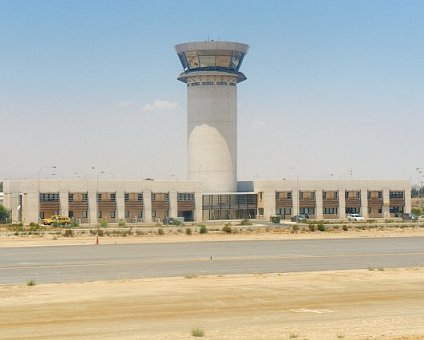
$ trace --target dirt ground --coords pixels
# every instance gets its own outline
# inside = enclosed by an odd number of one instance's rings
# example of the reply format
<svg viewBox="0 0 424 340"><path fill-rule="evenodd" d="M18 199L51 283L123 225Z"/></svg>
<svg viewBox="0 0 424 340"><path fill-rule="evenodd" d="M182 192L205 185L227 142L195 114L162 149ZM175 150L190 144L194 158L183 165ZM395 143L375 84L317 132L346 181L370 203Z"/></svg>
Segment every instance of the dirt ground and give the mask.
<svg viewBox="0 0 424 340"><path fill-rule="evenodd" d="M374 270L363 270L305 273L280 273L260 275L215 276L167 278L62 284L45 284L33 286L0 286L0 339L190 339L194 328L203 329L205 339L380 339L412 340L424 339L424 268L392 269L381 268ZM407 237L424 236L424 228L387 228L383 230L354 230L334 232L253 232L244 234L168 235L151 235L120 237L100 237L100 243L107 244L119 243L225 241L363 237ZM0 247L49 246L76 244L93 244L96 240L95 236L58 237L17 236L0 237Z"/></svg>
<svg viewBox="0 0 424 340"><path fill-rule="evenodd" d="M289 273L258 275L190 277L59 284L47 284L32 286L0 286L0 339L190 339L194 328L203 329L205 339L412 339L424 339L424 268L411 268L407 269L363 270L305 273Z"/></svg>
<svg viewBox="0 0 424 340"><path fill-rule="evenodd" d="M176 233L161 235L153 234L155 233L138 236L129 236L125 237L111 236L99 237L99 243L104 244L147 243L185 242L230 241L259 240L282 240L311 239L346 238L364 238L387 237L424 237L424 227L406 228L386 227L379 229L372 228L363 230L359 229L351 229L347 231L342 230L319 232L300 231L296 233L292 233L289 228L268 230L261 230L232 234L216 233L185 235L184 233ZM96 242L96 236L91 235L83 236L67 237L54 235L38 236L33 235L29 236L8 236L0 235L0 247L46 246L69 245L77 245L92 244Z"/></svg>

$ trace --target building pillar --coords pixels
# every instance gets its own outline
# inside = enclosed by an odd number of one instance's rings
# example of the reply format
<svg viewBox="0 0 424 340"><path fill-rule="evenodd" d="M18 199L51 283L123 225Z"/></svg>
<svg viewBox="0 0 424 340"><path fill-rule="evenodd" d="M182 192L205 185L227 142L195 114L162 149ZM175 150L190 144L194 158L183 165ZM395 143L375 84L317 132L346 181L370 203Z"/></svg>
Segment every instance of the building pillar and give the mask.
<svg viewBox="0 0 424 340"><path fill-rule="evenodd" d="M125 220L125 193L122 191L117 191L116 194L116 206L117 210L116 214L118 221L121 220Z"/></svg>
<svg viewBox="0 0 424 340"><path fill-rule="evenodd" d="M365 188L361 188L361 214L366 220L368 217L368 190L365 186Z"/></svg>
<svg viewBox="0 0 424 340"><path fill-rule="evenodd" d="M338 217L343 220L346 219L346 199L345 192L347 192L343 189L342 189L338 191L339 202L338 213Z"/></svg>
<svg viewBox="0 0 424 340"><path fill-rule="evenodd" d="M409 188L404 190L404 199L405 203L404 210L405 213L410 213L411 211L411 189ZM421 201L420 204L422 203Z"/></svg>
<svg viewBox="0 0 424 340"><path fill-rule="evenodd" d="M299 205L299 190L295 189L297 190L292 190L292 203L293 207L292 216L298 215L299 213L300 208Z"/></svg>
<svg viewBox="0 0 424 340"><path fill-rule="evenodd" d="M195 194L195 202L194 221L197 222L201 222L203 219L203 197L202 192L196 191Z"/></svg>
<svg viewBox="0 0 424 340"><path fill-rule="evenodd" d="M30 222L38 223L39 221L39 209L38 211L39 203L39 196L37 193L31 192L27 192L29 193L23 193L22 204L22 223L27 224L32 223Z"/></svg>
<svg viewBox="0 0 424 340"><path fill-rule="evenodd" d="M89 216L88 217L90 225L96 225L98 224L98 220L97 201L97 192L95 191L88 191L88 212Z"/></svg>
<svg viewBox="0 0 424 340"><path fill-rule="evenodd" d="M145 223L152 223L152 194L151 190L144 190L143 193L143 199L144 207L143 211L144 219L143 219Z"/></svg>
<svg viewBox="0 0 424 340"><path fill-rule="evenodd" d="M169 216L174 218L178 217L178 206L177 195L177 191L171 191L169 192L170 206L170 214Z"/></svg>
<svg viewBox="0 0 424 340"><path fill-rule="evenodd" d="M322 190L316 190L315 193L315 197L316 205L315 203L316 209L316 219L321 220L324 218L323 215L323 194Z"/></svg>
<svg viewBox="0 0 424 340"><path fill-rule="evenodd" d="M383 203L382 214L383 218L390 218L390 190L388 189L383 189Z"/></svg>
<svg viewBox="0 0 424 340"><path fill-rule="evenodd" d="M60 214L62 215L69 216L69 201L68 192L66 191L60 191L59 194L60 210Z"/></svg>
<svg viewBox="0 0 424 340"><path fill-rule="evenodd" d="M264 213L263 217L265 221L270 221L272 216L275 216L276 212L276 206L275 191L264 191L263 194Z"/></svg>

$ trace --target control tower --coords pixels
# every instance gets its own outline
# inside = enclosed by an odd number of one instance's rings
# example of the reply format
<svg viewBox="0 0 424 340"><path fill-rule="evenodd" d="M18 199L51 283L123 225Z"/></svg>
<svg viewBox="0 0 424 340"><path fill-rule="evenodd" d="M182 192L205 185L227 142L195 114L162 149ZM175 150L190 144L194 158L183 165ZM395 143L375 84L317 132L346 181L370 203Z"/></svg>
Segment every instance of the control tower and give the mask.
<svg viewBox="0 0 424 340"><path fill-rule="evenodd" d="M235 42L213 41L204 41L179 44L175 46L184 70L177 79L187 84L188 136L188 180L202 180L204 187L204 193L237 192L237 83L246 80L245 75L239 71L242 61L248 50L249 46L245 44Z"/></svg>

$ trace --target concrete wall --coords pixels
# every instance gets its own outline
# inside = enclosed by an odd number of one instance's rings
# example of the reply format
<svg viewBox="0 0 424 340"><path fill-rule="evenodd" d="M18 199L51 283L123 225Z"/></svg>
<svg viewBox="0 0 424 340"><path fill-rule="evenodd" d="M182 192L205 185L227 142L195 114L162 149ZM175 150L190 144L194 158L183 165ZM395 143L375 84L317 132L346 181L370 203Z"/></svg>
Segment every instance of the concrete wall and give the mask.
<svg viewBox="0 0 424 340"><path fill-rule="evenodd" d="M223 79L228 85L210 85L188 86L187 90L188 130L188 179L193 180L199 180L203 182L205 192L235 192L237 188L237 86L229 86L230 82L236 83L236 77L232 77L219 75L201 74L198 71L196 76L188 77L188 85L197 82L201 83L209 81L215 83Z"/></svg>

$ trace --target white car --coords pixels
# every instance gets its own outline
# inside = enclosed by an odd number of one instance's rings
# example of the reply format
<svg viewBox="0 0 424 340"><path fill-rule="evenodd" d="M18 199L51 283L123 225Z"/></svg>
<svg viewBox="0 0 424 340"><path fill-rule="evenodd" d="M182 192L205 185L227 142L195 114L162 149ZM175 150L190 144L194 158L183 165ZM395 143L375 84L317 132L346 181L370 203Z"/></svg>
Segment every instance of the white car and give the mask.
<svg viewBox="0 0 424 340"><path fill-rule="evenodd" d="M358 214L348 214L348 216L347 217L349 221L365 221L364 217Z"/></svg>

